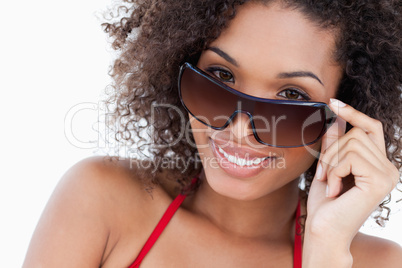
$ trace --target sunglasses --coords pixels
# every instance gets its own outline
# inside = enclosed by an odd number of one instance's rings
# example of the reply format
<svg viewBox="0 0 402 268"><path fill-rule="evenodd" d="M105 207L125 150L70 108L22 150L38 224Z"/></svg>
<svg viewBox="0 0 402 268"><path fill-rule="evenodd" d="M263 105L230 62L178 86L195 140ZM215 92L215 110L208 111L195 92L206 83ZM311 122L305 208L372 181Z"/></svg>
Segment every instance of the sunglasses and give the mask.
<svg viewBox="0 0 402 268"><path fill-rule="evenodd" d="M200 122L209 127L216 130L222 130L226 128L238 113L244 113L248 115L255 139L262 144L275 147L287 148L307 146L316 142L322 137L331 125L335 122L336 116L325 103L317 102L290 100L281 100L260 98L245 94L230 87L196 67L188 63L184 63L180 69L178 87L180 99L185 109L195 118Z"/></svg>

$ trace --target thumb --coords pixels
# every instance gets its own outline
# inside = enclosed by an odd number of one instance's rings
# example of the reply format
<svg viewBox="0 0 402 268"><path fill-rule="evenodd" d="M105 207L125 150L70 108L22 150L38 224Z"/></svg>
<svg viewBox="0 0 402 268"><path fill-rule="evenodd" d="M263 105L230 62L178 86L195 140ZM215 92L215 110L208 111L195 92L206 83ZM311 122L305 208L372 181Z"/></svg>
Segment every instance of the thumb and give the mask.
<svg viewBox="0 0 402 268"><path fill-rule="evenodd" d="M323 137L322 140L320 156L317 166L316 174L316 178L320 180L325 180L325 174L322 174L322 165L321 161L322 157L325 153L328 148L342 136L345 134L346 126L346 121L340 117L338 116L336 120L332 126L328 129L326 133ZM337 163L340 160L338 159ZM329 163L324 163L327 164Z"/></svg>
<svg viewBox="0 0 402 268"><path fill-rule="evenodd" d="M322 139L321 152L321 154L325 153L325 152L329 147L330 146L342 136L345 134L346 126L346 121L340 117L338 116L335 121L333 125L329 128L325 134Z"/></svg>

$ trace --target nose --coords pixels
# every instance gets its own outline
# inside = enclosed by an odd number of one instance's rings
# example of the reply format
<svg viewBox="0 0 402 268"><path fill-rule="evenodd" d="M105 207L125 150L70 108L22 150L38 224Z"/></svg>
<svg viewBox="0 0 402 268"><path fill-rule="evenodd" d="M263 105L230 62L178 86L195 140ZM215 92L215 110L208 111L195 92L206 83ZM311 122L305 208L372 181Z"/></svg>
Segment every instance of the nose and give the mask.
<svg viewBox="0 0 402 268"><path fill-rule="evenodd" d="M235 115L235 116L229 126L229 128L231 132L234 136L235 140L238 144L245 143L241 140L248 136L253 135L252 127L251 124L249 116L245 113L244 112L240 112Z"/></svg>

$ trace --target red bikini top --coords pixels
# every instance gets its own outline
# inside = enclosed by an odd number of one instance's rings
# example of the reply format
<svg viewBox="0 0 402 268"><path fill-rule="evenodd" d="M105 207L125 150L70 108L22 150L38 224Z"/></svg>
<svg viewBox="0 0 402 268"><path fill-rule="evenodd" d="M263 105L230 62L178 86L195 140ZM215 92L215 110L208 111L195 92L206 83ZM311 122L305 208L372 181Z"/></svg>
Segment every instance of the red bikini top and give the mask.
<svg viewBox="0 0 402 268"><path fill-rule="evenodd" d="M180 206L185 199L187 195L185 194L179 194L171 203L167 209L159 222L145 244L136 259L128 268L138 268L146 255L152 247L174 214ZM297 207L295 225L294 251L293 266L295 268L302 268L302 244L300 232L301 228L298 220L300 216L300 201ZM194 178L192 183L198 180L198 178Z"/></svg>

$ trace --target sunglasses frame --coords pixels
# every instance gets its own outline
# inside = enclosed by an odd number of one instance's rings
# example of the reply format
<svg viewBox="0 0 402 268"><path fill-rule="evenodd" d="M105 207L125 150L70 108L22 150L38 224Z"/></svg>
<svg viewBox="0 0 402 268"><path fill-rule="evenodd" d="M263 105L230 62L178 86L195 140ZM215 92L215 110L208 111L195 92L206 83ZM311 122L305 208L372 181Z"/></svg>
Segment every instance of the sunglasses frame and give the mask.
<svg viewBox="0 0 402 268"><path fill-rule="evenodd" d="M320 102L289 100L282 100L261 98L249 95L232 88L203 71L197 67L187 62L185 62L180 68L178 83L178 89L180 101L187 112L191 114L196 120L209 127L216 130L223 130L229 125L238 113L244 113L248 115L252 128L255 139L260 143L269 146L279 148L294 148L307 146L316 143L326 132L335 121L337 116L329 107L326 103ZM320 109L321 113L325 113L325 123L320 133L316 139L308 143L294 146L288 146L268 144L260 139L254 124L253 114L246 110L240 110L238 109L234 111L222 127L216 127L208 124L199 119L190 110L184 103L181 92L181 82L184 70L188 68L202 76L218 86L229 92L249 101L256 102L268 103L295 106L301 106L316 107Z"/></svg>

